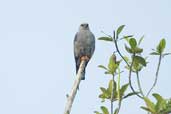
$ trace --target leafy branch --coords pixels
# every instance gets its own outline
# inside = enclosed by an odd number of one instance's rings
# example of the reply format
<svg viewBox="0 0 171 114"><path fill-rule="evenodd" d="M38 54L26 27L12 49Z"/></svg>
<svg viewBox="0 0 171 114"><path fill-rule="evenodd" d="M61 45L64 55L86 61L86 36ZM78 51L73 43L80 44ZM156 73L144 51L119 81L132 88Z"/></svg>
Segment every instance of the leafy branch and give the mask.
<svg viewBox="0 0 171 114"><path fill-rule="evenodd" d="M144 94L140 79L139 72L145 67L146 67L148 62L145 60L148 58L142 57L143 48L139 48L141 43L144 38L144 36L142 36L138 41L132 36L134 35L126 35L120 38L120 34L124 28L125 26L126 25L121 25L117 30L113 32L113 37L110 36L112 35L108 35L103 32L106 36L100 37L99 40L101 40L114 43L115 48L116 50L112 55L109 60L108 67L102 66L104 65L99 65L99 67L105 70L104 74L109 74L113 77L112 78L109 82L108 87L107 89L103 87L100 88L102 92L99 96L102 100L102 102L105 102L105 100L110 100L111 108L110 114L118 114L120 110L121 106L123 100L133 95L135 95L141 99L145 102L147 107L140 107L143 109L152 114L167 114L171 113L171 100L167 100L163 98L158 94L156 93L152 95L156 98L157 102L156 104L151 101L148 97L148 96L157 84L158 77L161 64L162 58L167 55L170 55L171 53L164 53L164 48L165 50L166 43L165 39L160 40L160 41L155 50L153 48L153 53L152 51L151 55L158 55L159 57L158 63L155 75L155 79L153 84L149 91L148 90L147 95ZM120 62L123 60L126 64L125 68L129 71L128 74L129 83L127 84L122 85L120 89L120 73L121 75L120 68ZM125 50L130 54L131 58L131 59L128 57L123 55L119 49L118 42L121 40L126 40L128 44L125 44ZM134 72L137 78L138 92L133 88L131 76ZM96 114L109 114L108 108L104 106L101 106L101 109L102 113L95 111ZM131 92L126 95L125 96L125 92L127 89L129 85L130 87L132 92ZM118 101L118 107L113 110L113 103L115 102ZM118 53L121 58L121 60L117 61L115 53ZM115 78L118 73L118 81L116 84Z"/></svg>
<svg viewBox="0 0 171 114"><path fill-rule="evenodd" d="M146 96L148 96L152 90L153 90L157 83L159 72L160 67L162 59L162 56L163 58L166 54L167 55L171 53L164 53L164 48L165 50L166 43L165 39L162 39L159 43L157 47L156 46L156 50L153 49L153 53L152 51L151 55L158 55L159 57L157 68L155 76L155 78L154 82L152 86L148 92Z"/></svg>

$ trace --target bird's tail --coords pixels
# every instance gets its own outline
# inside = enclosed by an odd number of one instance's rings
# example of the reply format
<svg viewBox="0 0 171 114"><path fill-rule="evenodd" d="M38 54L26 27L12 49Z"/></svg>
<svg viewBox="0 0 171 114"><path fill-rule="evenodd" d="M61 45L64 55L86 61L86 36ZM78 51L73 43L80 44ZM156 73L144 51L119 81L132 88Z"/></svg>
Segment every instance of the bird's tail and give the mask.
<svg viewBox="0 0 171 114"><path fill-rule="evenodd" d="M85 80L85 69L84 67L83 73L81 79L81 80Z"/></svg>

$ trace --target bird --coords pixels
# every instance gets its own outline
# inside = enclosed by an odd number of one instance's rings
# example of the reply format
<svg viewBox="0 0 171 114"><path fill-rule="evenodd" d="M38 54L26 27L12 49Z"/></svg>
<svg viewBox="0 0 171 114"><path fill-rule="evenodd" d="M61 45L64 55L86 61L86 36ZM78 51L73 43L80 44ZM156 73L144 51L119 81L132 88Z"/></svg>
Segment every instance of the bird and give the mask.
<svg viewBox="0 0 171 114"><path fill-rule="evenodd" d="M83 77L82 75L81 80L85 80L85 73L86 67L94 52L95 48L95 38L94 34L90 31L89 26L89 24L88 23L84 23L80 24L78 32L75 34L74 43L74 54L76 66L76 75L79 69L80 64L83 59L86 59L85 67L83 71Z"/></svg>

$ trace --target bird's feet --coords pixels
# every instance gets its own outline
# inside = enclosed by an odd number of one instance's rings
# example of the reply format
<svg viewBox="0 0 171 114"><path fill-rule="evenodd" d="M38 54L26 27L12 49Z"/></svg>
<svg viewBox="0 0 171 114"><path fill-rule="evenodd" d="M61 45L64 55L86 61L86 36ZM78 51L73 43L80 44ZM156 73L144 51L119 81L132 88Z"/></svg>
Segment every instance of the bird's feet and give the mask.
<svg viewBox="0 0 171 114"><path fill-rule="evenodd" d="M89 61L90 57L86 56L82 56L81 59L81 61L86 60L84 61Z"/></svg>

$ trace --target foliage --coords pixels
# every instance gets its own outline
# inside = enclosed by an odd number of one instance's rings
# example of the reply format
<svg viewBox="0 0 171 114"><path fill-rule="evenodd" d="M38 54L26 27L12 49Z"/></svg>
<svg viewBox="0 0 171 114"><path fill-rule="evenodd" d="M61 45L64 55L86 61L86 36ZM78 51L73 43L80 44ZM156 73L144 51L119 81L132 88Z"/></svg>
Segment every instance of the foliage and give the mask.
<svg viewBox="0 0 171 114"><path fill-rule="evenodd" d="M118 114L120 110L122 102L127 98L131 96L135 95L145 102L146 106L142 106L140 107L149 113L154 114L167 114L171 113L171 99L165 99L160 95L158 93L154 93L152 94L154 98L155 98L157 102L155 104L148 96L151 92L155 86L157 82L161 63L163 57L170 54L171 53L165 53L166 41L164 38L160 40L159 44L157 45L155 49L154 48L150 54L151 55L157 55L159 58L155 75L155 79L152 86L146 95L143 91L139 77L139 72L141 72L145 66L146 68L148 64L147 59L147 57L141 56L144 54L142 54L144 50L140 45L145 37L143 36L138 40L132 35L125 35L121 37L120 37L122 32L124 29L125 25L120 25L116 31L117 32L114 31L112 37L109 35L105 34L105 36L99 38L99 40L113 43L115 48L114 53L113 51L110 57L109 56L108 64L107 66L103 65L99 65L98 67L104 70L104 74L106 75L110 75L111 79L109 80L108 85L107 87L100 87L101 92L99 96L102 102L110 102L110 108L103 106L100 107L101 111L94 111L95 114ZM124 72L124 70L128 70L128 74L129 82L121 85L120 83L120 79L121 75L120 69L121 67ZM136 75L137 79L138 90L135 90L133 86L132 87L131 77L133 72ZM118 44L119 41L124 41L125 50L128 54L127 56L123 55L120 50ZM117 107L114 108L113 103L118 103ZM121 64L124 64L125 67L122 68ZM128 91L128 87L130 87L131 91Z"/></svg>
<svg viewBox="0 0 171 114"><path fill-rule="evenodd" d="M147 107L143 107L143 105L141 108L151 113L152 114L166 114L171 113L171 99L164 99L163 97L156 93L153 94L153 95L157 102L155 103L152 102L149 98L145 97L144 100L146 104Z"/></svg>

